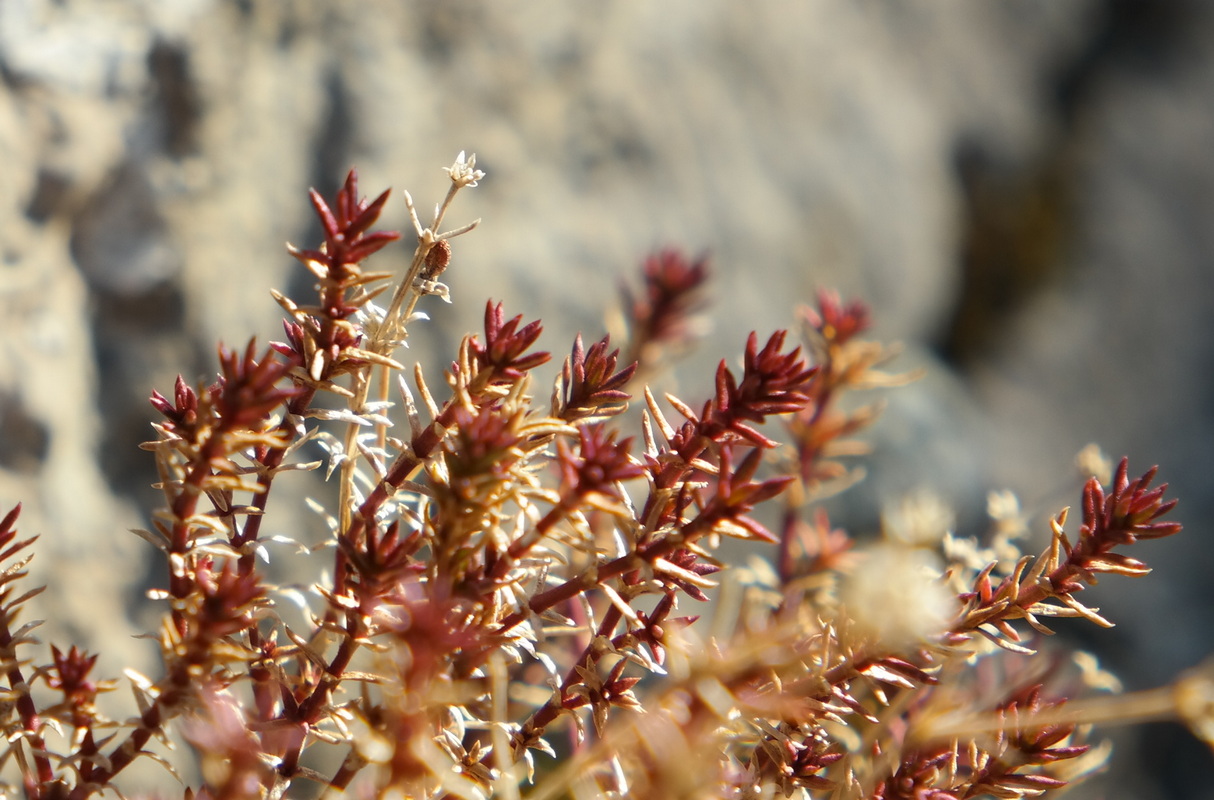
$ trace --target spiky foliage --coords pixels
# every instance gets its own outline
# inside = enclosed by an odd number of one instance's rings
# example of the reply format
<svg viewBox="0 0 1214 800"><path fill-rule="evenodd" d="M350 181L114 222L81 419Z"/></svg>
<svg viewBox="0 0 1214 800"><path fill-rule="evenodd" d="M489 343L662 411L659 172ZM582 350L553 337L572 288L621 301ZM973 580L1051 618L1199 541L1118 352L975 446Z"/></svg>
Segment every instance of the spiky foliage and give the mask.
<svg viewBox="0 0 1214 800"><path fill-rule="evenodd" d="M374 229L390 195L361 199L353 172L332 202L311 193L325 242L291 252L315 278L316 298L304 303L273 293L286 314L284 342L218 351L219 376L207 385L178 380L170 397L153 392L155 457L165 502L141 535L165 556L160 676L130 674L138 709L122 724L101 718L94 699L113 684L93 676L97 658L72 647L32 660L34 640L16 616L37 591L19 594L30 542L16 539L16 508L0 522L0 658L7 685L0 713L8 745L3 759L28 798L82 798L121 787L127 766L175 738L195 753L202 785L184 791L191 798L280 798L306 780L333 796L392 798L707 797L969 798L1034 796L1062 786L1095 763L1079 724L1092 719L1059 658L1034 655L1045 616L1105 620L1075 597L1100 574L1143 575L1146 565L1118 549L1179 531L1152 470L1133 480L1123 459L1107 489L1093 478L1084 489L1081 526L1073 544L1059 513L1041 555L1009 558L1010 534L987 563L943 529L862 547L830 522L816 501L858 479L856 434L873 421L878 407L844 402L855 390L896 385L907 378L879 371L892 351L863 338L868 309L826 292L804 313L804 346L786 331L749 335L737 365L719 361L709 397L697 406L637 384L637 373L689 344L708 266L667 249L644 261L641 293L626 295L620 346L575 338L545 408L533 400L536 371L548 363L540 323L486 302L482 332L464 336L438 390L400 355L422 297L452 298L438 278L453 265L452 240L476 224L441 232L453 197L485 177L461 152L433 220L424 226L406 194L418 244L403 278L366 270L365 261L400 235ZM324 467L333 491L308 498L330 524L327 542L300 542L313 600L302 621L284 612L290 591L270 584L257 566L274 497L290 472ZM1209 731L1207 676L1182 678L1166 709ZM709 621L680 609L716 598ZM754 555L749 561L725 557L725 540Z"/></svg>

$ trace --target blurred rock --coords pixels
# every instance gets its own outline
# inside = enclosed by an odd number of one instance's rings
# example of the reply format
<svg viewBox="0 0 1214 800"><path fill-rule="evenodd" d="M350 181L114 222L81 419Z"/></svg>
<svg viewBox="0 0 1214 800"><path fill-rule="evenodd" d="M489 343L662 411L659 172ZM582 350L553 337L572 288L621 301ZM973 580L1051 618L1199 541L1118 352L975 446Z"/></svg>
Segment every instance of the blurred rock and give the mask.
<svg viewBox="0 0 1214 800"><path fill-rule="evenodd" d="M1 448L0 502L26 501L23 527L54 554L87 552L92 574L106 574L116 610L126 601L116 584L144 579L129 563L144 547L123 531L147 518L152 464L136 467L147 393L214 372L214 343L281 336L270 287L298 290L309 282L282 247L316 241L305 193L310 184L329 194L354 165L367 192L408 189L424 210L445 192L442 168L462 149L475 151L489 178L452 210L452 225L483 217L481 229L456 243L449 280L455 302L413 333L411 353L436 377L463 331L477 327L487 297L505 300L507 312L544 317L547 349L564 352L577 329L597 337L606 305L646 251L668 243L710 253L715 271L713 330L664 387L694 401L710 388L705 364L739 357L747 332L790 325L794 306L825 285L872 302L880 338L907 340L905 366L926 365L930 378L892 394L868 481L850 502L862 509L925 485L957 503L972 526L987 488L1015 488L1041 516L1078 501L1078 489L1059 495L1075 451L1093 439L1140 471L1158 461L1192 532L1145 552L1159 568L1141 592L1123 582L1101 596L1127 654L1118 665L1142 684L1163 680L1211 648L1213 602L1203 581L1214 551L1200 544L1201 519L1214 507L1210 395L1214 161L1214 50L1209 6L1182 0L1145 4L1114 0L884 3L679 0L604 4L283 0L272 4L227 0L30 0L0 4L0 418L36 433ZM90 631L110 648L138 624L112 612L114 629ZM376 266L400 270L409 254L406 247L383 252ZM399 193L386 211L388 225L408 227ZM276 523L294 531L313 522L288 516ZM97 568L107 557L124 559L121 571Z"/></svg>
<svg viewBox="0 0 1214 800"><path fill-rule="evenodd" d="M95 293L122 296L138 296L174 278L180 270L182 259L170 240L165 222L158 210L157 197L147 179L132 163L117 165L115 174L100 187L74 220L71 247L77 266Z"/></svg>

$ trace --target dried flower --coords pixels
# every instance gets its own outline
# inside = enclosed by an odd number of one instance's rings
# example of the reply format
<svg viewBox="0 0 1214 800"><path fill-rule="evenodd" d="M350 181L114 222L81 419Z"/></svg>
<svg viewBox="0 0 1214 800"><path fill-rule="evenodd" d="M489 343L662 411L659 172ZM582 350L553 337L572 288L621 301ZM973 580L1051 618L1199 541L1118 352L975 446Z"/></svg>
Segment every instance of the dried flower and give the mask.
<svg viewBox="0 0 1214 800"><path fill-rule="evenodd" d="M475 168L476 162L476 153L466 156L465 151L461 150L452 166L443 168L449 175L453 183L460 187L475 187L485 176L484 172Z"/></svg>
<svg viewBox="0 0 1214 800"><path fill-rule="evenodd" d="M870 548L843 582L839 595L846 613L860 635L874 639L885 650L895 653L928 641L945 631L956 610L956 601L940 579L943 566L932 553L892 542Z"/></svg>
<svg viewBox="0 0 1214 800"><path fill-rule="evenodd" d="M884 509L882 515L882 532L888 540L909 547L935 547L955 525L955 516L951 507L946 504L940 496L925 489L904 496L898 503Z"/></svg>

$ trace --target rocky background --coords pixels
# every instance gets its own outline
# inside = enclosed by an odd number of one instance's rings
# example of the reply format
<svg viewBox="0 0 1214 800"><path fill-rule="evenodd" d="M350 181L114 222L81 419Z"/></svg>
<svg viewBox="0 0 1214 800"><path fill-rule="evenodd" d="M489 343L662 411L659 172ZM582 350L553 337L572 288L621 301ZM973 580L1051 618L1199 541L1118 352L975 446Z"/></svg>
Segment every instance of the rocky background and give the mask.
<svg viewBox="0 0 1214 800"><path fill-rule="evenodd" d="M716 272L710 333L672 379L688 400L708 389L707 362L740 353L746 332L790 325L794 307L825 285L872 302L880 337L907 343L901 366L925 366L927 378L892 395L868 481L839 512L872 531L875 506L915 487L930 486L959 506L961 533L978 533L985 491L1012 487L1037 519L1079 499L1072 457L1093 440L1140 472L1155 462L1181 501L1182 536L1142 548L1156 574L1141 582L1109 580L1091 600L1120 625L1090 641L1132 688L1161 684L1214 649L1214 550L1206 540L1214 509L1214 325L1214 5L1195 0L923 0L906 4L873 0L676 0L603 3L380 0L0 0L0 506L25 501L22 532L42 534L38 569L54 588L39 602L58 627L52 638L93 642L108 673L151 655L126 637L149 622L136 611L148 548L124 530L142 525L156 500L150 458L136 444L149 437L149 389L214 373L213 343L277 338L280 315L267 290L304 291L308 283L282 245L316 241L305 189L331 193L350 166L358 166L366 193L408 188L424 209L446 190L442 167L467 148L490 176L452 211L454 224L483 216L482 228L456 243L450 305L413 332L413 352L438 374L464 329L475 329L487 297L506 300L507 311L545 319L547 348L562 352L577 329L597 336L620 283L647 251L667 243L709 253ZM1122 733L1105 797L1214 798L1214 758L1176 725L1157 725ZM399 194L387 211L388 225L408 226ZM404 247L379 256L380 268L403 267ZM313 523L280 516L284 529Z"/></svg>

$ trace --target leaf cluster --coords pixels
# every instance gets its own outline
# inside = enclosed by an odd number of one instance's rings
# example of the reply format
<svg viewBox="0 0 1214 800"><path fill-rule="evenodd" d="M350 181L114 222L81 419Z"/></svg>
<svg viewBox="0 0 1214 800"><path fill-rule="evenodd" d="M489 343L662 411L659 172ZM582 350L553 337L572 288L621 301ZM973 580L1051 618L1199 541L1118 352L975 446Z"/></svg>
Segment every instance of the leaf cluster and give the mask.
<svg viewBox="0 0 1214 800"><path fill-rule="evenodd" d="M451 200L485 176L463 152L449 169L448 195L425 225L405 194L417 246L403 278L366 270L366 259L402 237L376 228L390 195L362 198L353 172L331 202L311 192L325 241L291 252L315 279L315 297L304 303L273 293L286 315L283 342L218 349L219 375L208 384L178 379L170 396L152 393L155 439L144 445L156 460L164 501L140 535L164 556L159 676L127 675L137 706L126 721L104 719L94 700L115 683L92 675L98 658L72 647L34 660L33 623L18 624L20 610L39 590L19 594L31 541L16 538L17 507L0 522L0 719L8 744L2 759L28 798L84 798L123 787L124 772L136 759L158 759L173 740L194 754L201 782L183 791L190 798L281 798L311 782L328 798L706 797L959 798L1031 796L1055 790L1096 764L1080 724L1065 715L1076 686L1036 644L1047 616L1109 622L1075 597L1101 575L1143 576L1147 566L1117 549L1179 532L1153 469L1133 480L1124 459L1108 487L1093 479L1084 487L1081 525L1073 543L1058 513L1043 553L974 568L919 544L890 542L868 552L829 520L817 501L859 479L857 434L875 420L880 406L848 402L858 391L896 386L911 377L882 372L894 351L862 337L870 322L867 307L826 292L802 312L803 334L750 332L737 363L719 361L709 397L696 405L638 382L693 339L709 264L666 249L643 262L640 290L625 292L622 339L573 340L545 406L534 401L543 325L487 301L481 331L463 337L440 383L398 360L424 297L452 298L437 278L456 261L452 241L476 225L441 231ZM282 542L271 501L290 472L323 469L331 491L308 498L329 525L325 541L295 542L309 575L307 593L271 583L258 561L268 545ZM858 587L911 586L899 608L870 604ZM285 608L302 597L303 622Z"/></svg>

